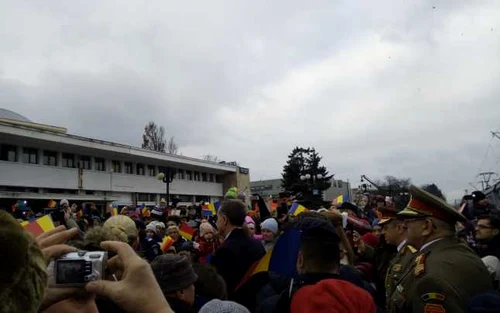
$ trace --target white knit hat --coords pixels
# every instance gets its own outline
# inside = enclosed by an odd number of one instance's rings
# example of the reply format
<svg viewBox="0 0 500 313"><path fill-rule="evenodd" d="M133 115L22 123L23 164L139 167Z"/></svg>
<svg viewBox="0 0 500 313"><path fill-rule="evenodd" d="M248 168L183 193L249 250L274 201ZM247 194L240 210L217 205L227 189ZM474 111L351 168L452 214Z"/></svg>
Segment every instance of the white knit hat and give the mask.
<svg viewBox="0 0 500 313"><path fill-rule="evenodd" d="M214 299L205 304L200 310L199 313L251 313L248 309L241 305L235 302L229 301L223 301L216 299Z"/></svg>
<svg viewBox="0 0 500 313"><path fill-rule="evenodd" d="M261 229L266 229L271 231L272 233L277 234L278 232L278 225L277 221L273 218L268 218L262 223L261 224Z"/></svg>
<svg viewBox="0 0 500 313"><path fill-rule="evenodd" d="M490 274L496 281L500 281L500 262L498 258L494 256L490 255L482 258L483 263L484 263L488 270Z"/></svg>

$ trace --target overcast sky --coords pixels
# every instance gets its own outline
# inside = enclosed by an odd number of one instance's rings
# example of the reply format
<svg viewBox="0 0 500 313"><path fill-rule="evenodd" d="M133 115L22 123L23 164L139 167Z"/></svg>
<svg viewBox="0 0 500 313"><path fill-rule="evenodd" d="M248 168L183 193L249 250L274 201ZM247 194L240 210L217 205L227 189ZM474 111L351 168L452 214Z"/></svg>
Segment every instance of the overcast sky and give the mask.
<svg viewBox="0 0 500 313"><path fill-rule="evenodd" d="M500 139L492 140L489 132L500 128L500 1L463 0L365 1L304 1L300 0L264 1L117 1L58 1L44 0L0 1L0 106L20 113L37 122L67 127L71 133L140 146L143 127L150 119L166 127L168 134L175 137L184 156L198 157L209 153L250 168L252 181L279 177L287 157L294 146L314 146L324 158L325 166L340 179L348 179L357 187L361 173L375 179L388 175L411 178L417 184L435 182L451 199L459 197L476 182L478 170L500 172Z"/></svg>

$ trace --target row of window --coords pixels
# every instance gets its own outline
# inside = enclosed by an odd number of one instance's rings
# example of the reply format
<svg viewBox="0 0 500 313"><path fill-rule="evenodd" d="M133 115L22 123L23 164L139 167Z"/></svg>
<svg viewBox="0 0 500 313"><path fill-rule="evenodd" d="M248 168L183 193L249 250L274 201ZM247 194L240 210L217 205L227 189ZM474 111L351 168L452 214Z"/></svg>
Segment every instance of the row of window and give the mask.
<svg viewBox="0 0 500 313"><path fill-rule="evenodd" d="M133 162L123 162L112 159L111 166L111 171L115 173L119 173L155 176L157 175L156 166L143 164L139 163L135 165L135 172ZM174 169L175 173L174 178L182 180L190 180L208 182L222 183L220 176L210 173L178 169ZM91 156L80 156L76 157L74 154L66 153L62 153L61 158L61 166L68 168L77 168L91 170ZM17 147L12 145L0 144L0 161L18 162L18 155ZM39 157L38 150L33 148L22 148L21 163L34 164L39 164ZM42 164L48 166L58 166L58 152L43 150L43 154ZM94 169L97 171L106 171L106 159L96 157L94 160ZM159 172L165 172L164 167L159 167Z"/></svg>

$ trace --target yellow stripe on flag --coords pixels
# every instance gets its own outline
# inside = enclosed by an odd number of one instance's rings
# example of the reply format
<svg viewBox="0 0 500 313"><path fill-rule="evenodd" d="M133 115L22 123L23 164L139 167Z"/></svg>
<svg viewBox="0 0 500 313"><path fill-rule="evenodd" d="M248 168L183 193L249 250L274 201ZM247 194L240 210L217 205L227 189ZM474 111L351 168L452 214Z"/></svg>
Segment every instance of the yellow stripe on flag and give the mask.
<svg viewBox="0 0 500 313"><path fill-rule="evenodd" d="M36 221L45 233L46 232L47 232L54 229L55 227L55 226L50 216L51 215L46 215L42 217L36 220Z"/></svg>

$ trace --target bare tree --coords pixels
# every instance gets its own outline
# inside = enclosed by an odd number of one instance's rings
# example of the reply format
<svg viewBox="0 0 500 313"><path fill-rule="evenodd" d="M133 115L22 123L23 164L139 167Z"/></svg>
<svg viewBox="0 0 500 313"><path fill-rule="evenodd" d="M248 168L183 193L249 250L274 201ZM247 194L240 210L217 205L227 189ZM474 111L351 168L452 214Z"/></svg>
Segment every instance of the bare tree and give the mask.
<svg viewBox="0 0 500 313"><path fill-rule="evenodd" d="M213 162L219 162L221 161L217 156L209 154L205 155L203 155L202 158L203 160Z"/></svg>
<svg viewBox="0 0 500 313"><path fill-rule="evenodd" d="M163 126L159 127L152 120L145 126L144 130L142 148L156 151L161 152L165 152L166 141L165 136L165 130Z"/></svg>
<svg viewBox="0 0 500 313"><path fill-rule="evenodd" d="M178 146L175 141L174 137L171 137L168 142L167 147L167 152L171 154L177 154L179 153L178 148Z"/></svg>

